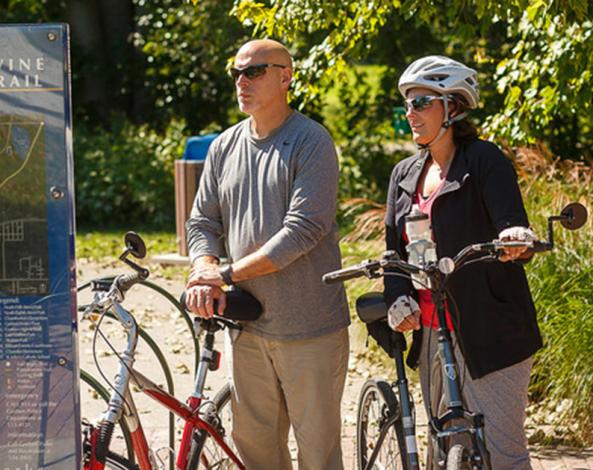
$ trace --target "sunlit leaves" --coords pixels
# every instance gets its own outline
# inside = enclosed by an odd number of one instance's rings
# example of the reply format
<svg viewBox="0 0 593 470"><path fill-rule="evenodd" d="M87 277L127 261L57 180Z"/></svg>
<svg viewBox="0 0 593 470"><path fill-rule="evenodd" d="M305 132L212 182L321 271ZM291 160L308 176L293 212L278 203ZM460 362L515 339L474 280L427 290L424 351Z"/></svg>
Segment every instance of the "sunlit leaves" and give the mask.
<svg viewBox="0 0 593 470"><path fill-rule="evenodd" d="M592 12L593 6L585 0L572 0L565 2L546 0L454 0L447 2L436 0L406 0L402 2L382 0L345 0L338 2L323 0L271 0L264 2L249 0L235 0L234 14L245 24L253 24L257 35L273 36L290 44L305 36L315 35L319 39L297 63L299 67L294 95L303 103L314 98L333 83L332 78L341 73L347 64L365 56L366 45L372 42L388 18L408 18L443 29L450 28L457 39L479 63L488 63L491 57L499 57L495 88L505 96L504 107L487 121L487 130L517 143L552 138L557 141L564 135L573 133L593 142L590 117L593 61ZM475 40L485 35L494 24L501 24L506 30L506 43L514 46L508 56L500 57L497 51L487 51ZM551 122L562 127L562 131L550 130ZM588 135L575 130L575 126L585 127ZM578 115L573 119L571 112Z"/></svg>

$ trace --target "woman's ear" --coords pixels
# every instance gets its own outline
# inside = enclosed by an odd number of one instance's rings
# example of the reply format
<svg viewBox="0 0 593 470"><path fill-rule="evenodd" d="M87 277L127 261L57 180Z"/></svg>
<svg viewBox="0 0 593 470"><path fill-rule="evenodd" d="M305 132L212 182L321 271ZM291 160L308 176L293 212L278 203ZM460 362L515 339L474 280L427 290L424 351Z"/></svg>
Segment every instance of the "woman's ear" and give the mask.
<svg viewBox="0 0 593 470"><path fill-rule="evenodd" d="M452 118L456 116L462 112L462 111L461 107L459 103L456 99L453 99L449 101L449 117Z"/></svg>

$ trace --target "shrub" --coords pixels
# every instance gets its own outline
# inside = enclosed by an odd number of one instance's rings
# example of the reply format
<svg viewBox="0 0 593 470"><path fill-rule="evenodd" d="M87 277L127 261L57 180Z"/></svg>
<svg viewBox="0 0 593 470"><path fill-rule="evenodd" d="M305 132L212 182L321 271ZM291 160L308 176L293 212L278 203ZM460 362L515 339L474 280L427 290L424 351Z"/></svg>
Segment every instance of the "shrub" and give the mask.
<svg viewBox="0 0 593 470"><path fill-rule="evenodd" d="M566 401L570 405L564 407L562 412L547 416L548 424L563 425L570 423L565 429L579 440L591 442L593 427L593 239L591 232L591 220L584 227L574 232L567 231L558 225L555 234L556 250L534 258L527 270L530 285L537 308L539 321L544 341L544 347L536 356L530 389L532 401L539 401L541 406L556 408L561 401ZM544 149L534 150L523 149L517 153L518 167L528 214L540 237L544 236L547 216L559 213L567 202L576 201L583 203L591 214L591 202L593 194L592 168L578 162L554 160Z"/></svg>
<svg viewBox="0 0 593 470"><path fill-rule="evenodd" d="M124 120L115 119L109 130L79 126L75 129L74 140L76 202L77 221L84 226L106 226L139 225L157 228L170 228L174 226L175 214L174 189L174 160L181 157L186 137L184 122L173 120L161 135L145 125L135 126Z"/></svg>

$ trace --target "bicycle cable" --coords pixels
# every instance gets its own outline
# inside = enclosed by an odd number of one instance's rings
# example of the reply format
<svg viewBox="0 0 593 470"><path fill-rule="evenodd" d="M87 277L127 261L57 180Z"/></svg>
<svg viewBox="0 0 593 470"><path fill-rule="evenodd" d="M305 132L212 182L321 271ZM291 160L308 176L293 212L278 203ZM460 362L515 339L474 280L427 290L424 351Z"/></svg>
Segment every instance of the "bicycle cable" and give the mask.
<svg viewBox="0 0 593 470"><path fill-rule="evenodd" d="M120 392L115 387L105 375L99 363L96 352L96 346L97 334L99 334L120 362L130 373L135 379L134 373L130 367L125 363L119 353L115 349L111 342L107 338L100 329L101 324L108 310L102 312L97 323L88 317L95 327L95 331L93 336L92 349L93 359L96 367L99 373L108 386L118 394L128 409L128 410L132 410L124 395Z"/></svg>

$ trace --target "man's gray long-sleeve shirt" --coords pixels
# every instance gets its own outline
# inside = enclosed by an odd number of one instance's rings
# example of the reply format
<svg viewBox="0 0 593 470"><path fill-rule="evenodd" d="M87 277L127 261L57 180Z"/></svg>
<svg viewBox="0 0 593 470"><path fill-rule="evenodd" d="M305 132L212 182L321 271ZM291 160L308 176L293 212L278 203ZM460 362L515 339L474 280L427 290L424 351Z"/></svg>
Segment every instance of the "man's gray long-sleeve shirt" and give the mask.
<svg viewBox="0 0 593 470"><path fill-rule="evenodd" d="M294 110L292 115L272 134L264 139L256 139L251 132L249 118L223 132L210 147L191 215L187 225L189 251L192 262L204 255L221 256L224 239L229 260L236 261L260 249L279 268L277 272L239 283L262 303L264 311L259 320L244 325L246 330L276 339L295 339L316 337L349 325L348 307L342 284L324 285L320 280L324 273L341 268L337 226L335 221L338 174L337 156L331 137L321 125Z"/></svg>

